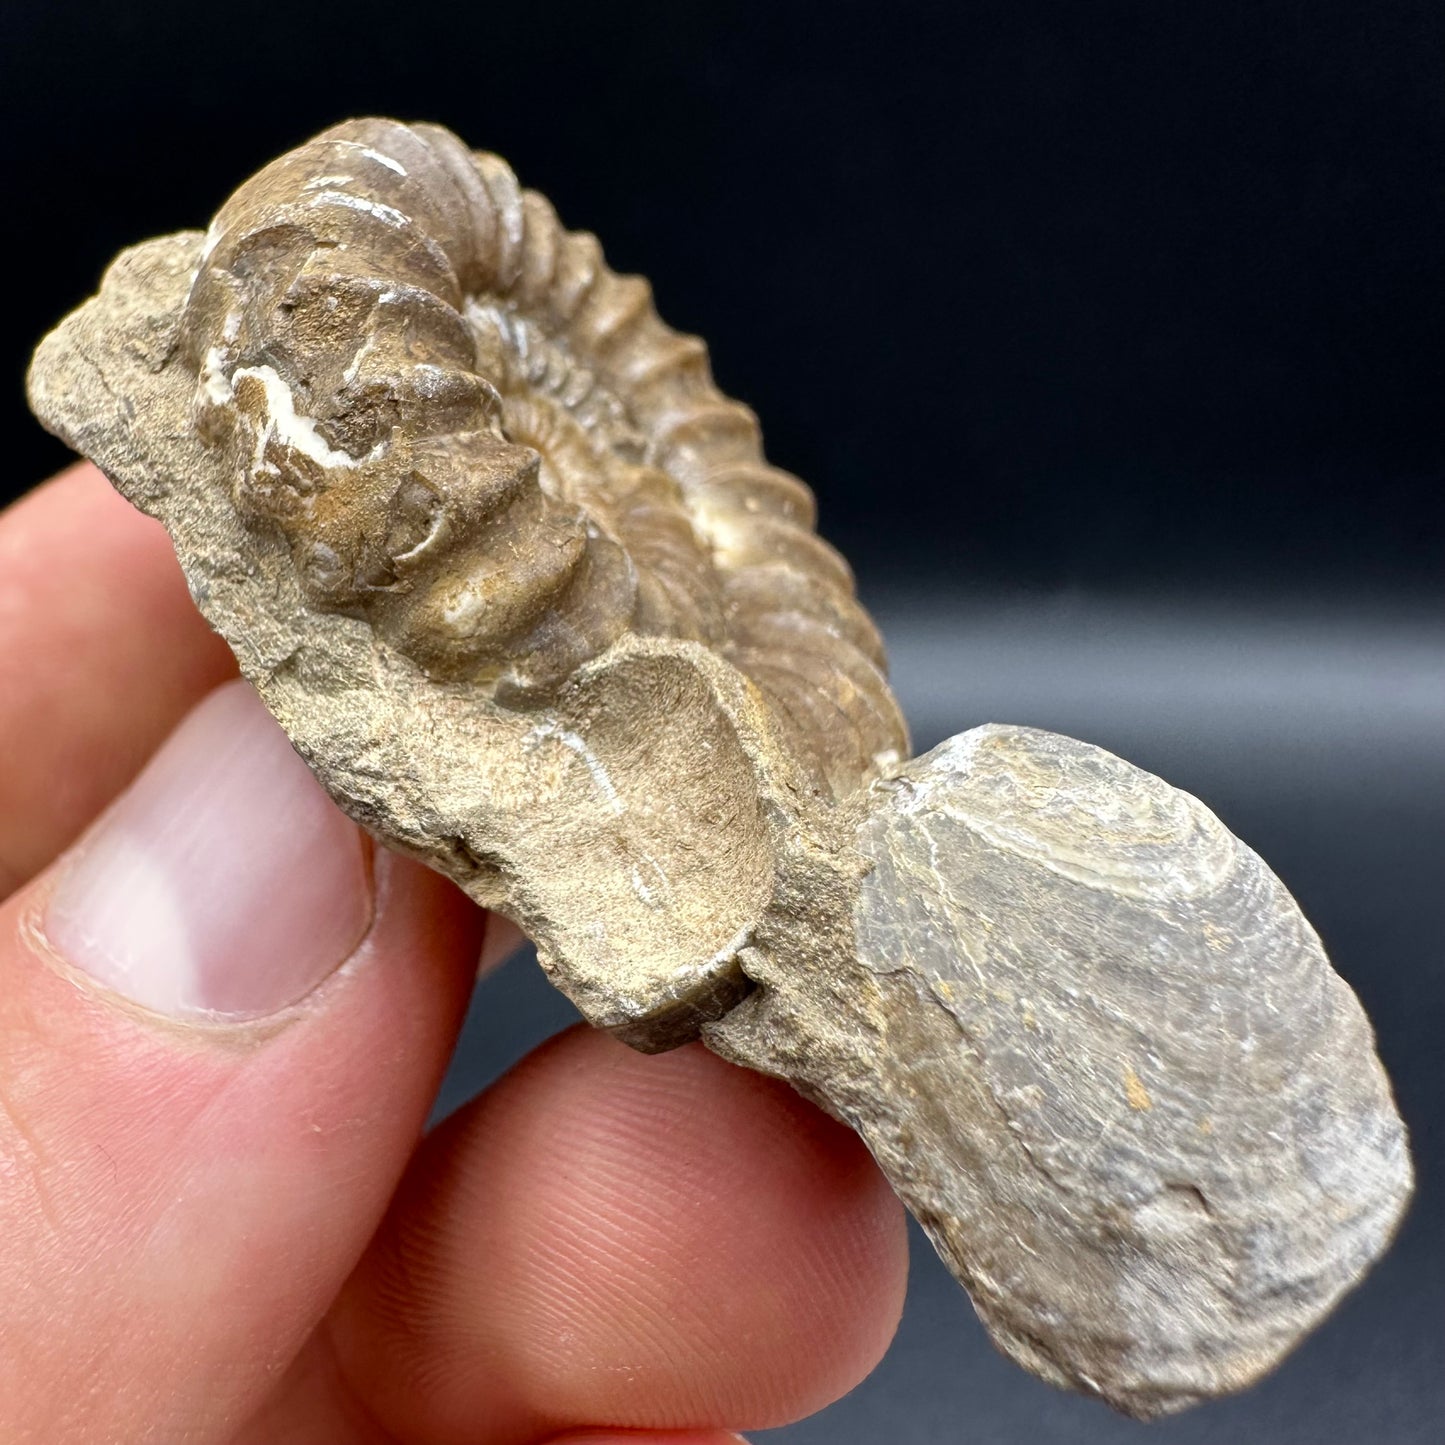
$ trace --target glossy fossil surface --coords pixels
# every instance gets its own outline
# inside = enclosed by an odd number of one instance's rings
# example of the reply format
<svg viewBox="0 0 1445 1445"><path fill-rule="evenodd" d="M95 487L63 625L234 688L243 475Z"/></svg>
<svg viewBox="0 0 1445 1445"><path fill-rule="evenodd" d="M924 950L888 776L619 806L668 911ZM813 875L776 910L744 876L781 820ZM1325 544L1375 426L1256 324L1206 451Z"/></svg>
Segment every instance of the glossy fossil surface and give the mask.
<svg viewBox="0 0 1445 1445"><path fill-rule="evenodd" d="M977 728L912 764L875 633L841 559L813 534L811 494L764 460L755 418L713 386L703 345L658 321L646 283L610 273L592 236L564 231L549 204L439 128L370 119L336 127L246 181L204 233L163 237L122 254L93 299L41 345L29 382L36 413L170 528L196 600L334 798L366 827L522 922L550 975L592 1021L649 1050L700 1036L725 1056L784 1077L858 1129L965 1286L999 1345L1035 1372L1147 1416L1244 1385L1275 1363L1384 1249L1410 1190L1409 1155L1365 1019L1280 882L1196 801L1094 747L1024 729Z"/></svg>
<svg viewBox="0 0 1445 1445"><path fill-rule="evenodd" d="M800 758L837 790L907 751L904 728L882 673L882 644L854 597L847 564L812 533L812 497L798 481L764 462L756 418L712 385L704 345L661 324L644 281L611 273L593 236L563 230L547 200L523 189L495 156L472 156L444 129L371 120L340 126L272 163L233 194L211 225L184 309L178 344L197 377L196 432L225 456L241 514L285 537L309 605L357 613L430 676L519 698L548 696L624 634L694 640L723 655L761 690Z"/></svg>

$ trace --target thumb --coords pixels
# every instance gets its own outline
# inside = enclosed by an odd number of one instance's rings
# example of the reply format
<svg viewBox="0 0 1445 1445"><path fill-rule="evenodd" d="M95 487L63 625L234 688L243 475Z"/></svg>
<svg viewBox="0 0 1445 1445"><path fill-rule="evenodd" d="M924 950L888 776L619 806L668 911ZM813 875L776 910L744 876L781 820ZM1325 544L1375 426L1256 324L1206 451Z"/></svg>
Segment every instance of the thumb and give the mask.
<svg viewBox="0 0 1445 1445"><path fill-rule="evenodd" d="M251 1414L322 1315L375 1228L422 1126L461 1019L478 953L482 917L448 884L422 867L377 851L325 796L247 686L232 682L195 707L133 785L68 855L0 909L0 1437L7 1441L222 1440Z"/></svg>

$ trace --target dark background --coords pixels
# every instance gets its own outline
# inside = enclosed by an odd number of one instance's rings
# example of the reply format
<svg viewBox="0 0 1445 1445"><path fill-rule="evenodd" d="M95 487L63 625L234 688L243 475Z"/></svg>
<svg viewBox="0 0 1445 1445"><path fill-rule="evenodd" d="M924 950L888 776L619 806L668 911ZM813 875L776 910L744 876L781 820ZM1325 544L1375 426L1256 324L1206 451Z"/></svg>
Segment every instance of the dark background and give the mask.
<svg viewBox="0 0 1445 1445"><path fill-rule="evenodd" d="M920 747L988 718L1049 726L1109 746L1205 798L1292 886L1372 1014L1416 1144L1422 1191L1395 1252L1278 1375L1241 1398L1147 1430L1035 1383L992 1353L955 1288L920 1247L911 1302L895 1351L860 1391L779 1441L1100 1441L1439 1442L1445 1417L1441 954L1445 700L1439 577L1445 468L1445 11L1436 0L892 4L347 4L100 6L8 0L0 6L0 107L9 191L0 402L12 494L64 463L66 452L28 419L20 389L26 355L42 331L90 292L115 249L156 232L204 225L227 191L264 161L338 118L369 112L438 120L509 159L525 183L549 193L566 223L599 232L614 266L651 275L664 318L710 339L718 381L763 417L771 455L819 491L823 531L848 554L892 644L896 680ZM482 989L444 1101L455 1103L569 1013L520 961Z"/></svg>

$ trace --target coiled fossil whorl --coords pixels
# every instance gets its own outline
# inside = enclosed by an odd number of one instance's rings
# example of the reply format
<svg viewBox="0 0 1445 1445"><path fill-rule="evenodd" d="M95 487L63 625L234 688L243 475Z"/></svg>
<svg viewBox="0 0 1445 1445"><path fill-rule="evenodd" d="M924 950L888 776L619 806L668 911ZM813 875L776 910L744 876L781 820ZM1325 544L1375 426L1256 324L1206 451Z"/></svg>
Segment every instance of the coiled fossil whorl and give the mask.
<svg viewBox="0 0 1445 1445"><path fill-rule="evenodd" d="M180 332L185 355L197 374L197 430L228 457L242 514L287 536L306 595L315 606L359 614L435 679L489 685L503 698L545 698L625 633L695 640L726 657L759 688L814 778L840 796L907 753L905 728L884 677L881 641L854 597L847 564L812 532L812 496L800 482L764 462L755 416L713 386L704 344L659 322L646 281L612 274L593 235L564 231L545 198L522 189L497 157L471 153L441 127L362 119L337 126L263 169L228 200L209 231Z"/></svg>

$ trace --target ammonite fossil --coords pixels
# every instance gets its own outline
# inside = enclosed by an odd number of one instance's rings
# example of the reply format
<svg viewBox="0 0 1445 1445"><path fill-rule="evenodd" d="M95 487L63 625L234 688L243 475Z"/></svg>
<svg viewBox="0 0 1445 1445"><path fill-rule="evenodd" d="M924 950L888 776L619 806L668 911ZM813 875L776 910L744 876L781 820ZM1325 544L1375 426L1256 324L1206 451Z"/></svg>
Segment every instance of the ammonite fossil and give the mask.
<svg viewBox="0 0 1445 1445"><path fill-rule="evenodd" d="M335 127L264 169L231 196L208 231L158 238L121 255L95 297L41 344L29 381L33 409L170 529L196 600L338 804L384 841L428 861L535 938L543 965L590 1021L649 1051L699 1037L727 1057L782 1077L856 1128L966 1288L998 1345L1034 1372L1149 1416L1249 1384L1317 1323L1387 1244L1412 1187L1406 1140L1365 1017L1282 884L1196 800L1090 745L1021 727L979 726L912 762L878 641L842 559L814 534L810 491L763 460L756 418L713 386L704 345L661 324L645 281L613 275L592 235L564 231L545 198L520 189L505 164L434 126L361 119Z"/></svg>

